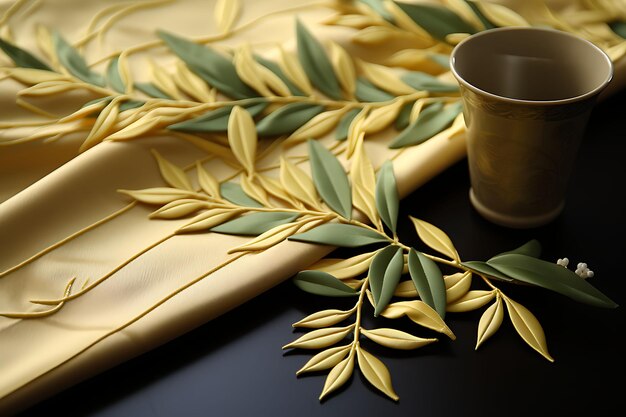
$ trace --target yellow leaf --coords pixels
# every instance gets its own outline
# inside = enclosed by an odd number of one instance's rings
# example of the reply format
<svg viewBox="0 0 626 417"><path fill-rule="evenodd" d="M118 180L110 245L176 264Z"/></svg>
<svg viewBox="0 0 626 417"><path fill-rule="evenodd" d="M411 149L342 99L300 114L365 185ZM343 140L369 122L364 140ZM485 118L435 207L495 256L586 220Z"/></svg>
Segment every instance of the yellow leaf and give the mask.
<svg viewBox="0 0 626 417"><path fill-rule="evenodd" d="M446 335L453 340L456 338L445 322L436 311L421 300L414 300L412 301L402 301L389 304L385 310L380 314L384 317L394 319L404 316L406 316L413 322L422 326ZM368 297L373 305L373 300L370 297L371 292L367 292Z"/></svg>
<svg viewBox="0 0 626 417"><path fill-rule="evenodd" d="M386 9L390 12L394 19L394 23L400 28L413 34L421 40L421 45L417 45L414 47L422 47L432 45L435 41L426 30L422 28L397 5L393 2L386 2Z"/></svg>
<svg viewBox="0 0 626 417"><path fill-rule="evenodd" d="M501 297L496 297L495 303L485 310L480 319L478 327L477 341L475 348L476 350L485 341L491 337L499 329L503 319L503 309Z"/></svg>
<svg viewBox="0 0 626 417"><path fill-rule="evenodd" d="M311 138L318 139L333 129L338 124L346 110L343 108L341 109L328 111L318 114L308 121L294 132L283 142L283 146L291 146Z"/></svg>
<svg viewBox="0 0 626 417"><path fill-rule="evenodd" d="M417 297L418 293L412 280L406 280L400 282L395 289L394 296L408 298Z"/></svg>
<svg viewBox="0 0 626 417"><path fill-rule="evenodd" d="M348 129L347 138L347 142L346 157L351 158L359 143L364 141L365 133L363 127L364 122L366 117L370 110L370 106L365 106L354 118L351 122Z"/></svg>
<svg viewBox="0 0 626 417"><path fill-rule="evenodd" d="M254 89L263 96L269 97L274 95L264 83L259 73L257 66L258 65L252 56L251 48L244 45L238 49L236 51L234 55L234 63L237 74L242 81Z"/></svg>
<svg viewBox="0 0 626 417"><path fill-rule="evenodd" d="M480 290L472 290L453 302L449 303L446 307L446 312L466 312L475 310L484 306L496 296L495 290L490 291Z"/></svg>
<svg viewBox="0 0 626 417"><path fill-rule="evenodd" d="M319 198L312 179L301 169L281 155L280 180L284 188L293 196L309 206L313 208L319 208L320 206Z"/></svg>
<svg viewBox="0 0 626 417"><path fill-rule="evenodd" d="M239 106L234 106L231 112L228 122L228 139L232 152L244 168L248 174L254 173L254 168L257 143L257 135L255 125L252 117L246 110Z"/></svg>
<svg viewBox="0 0 626 417"><path fill-rule="evenodd" d="M384 64L391 67L400 67L411 70L419 71L434 75L439 73L444 69L441 65L430 59L431 52L427 50L415 49L404 49L392 54L388 59L384 61Z"/></svg>
<svg viewBox="0 0 626 417"><path fill-rule="evenodd" d="M140 190L130 190L120 189L118 192L125 194L138 201L143 203L159 205L169 203L175 200L186 198L192 198L198 195L191 191L174 188L160 187L156 188L151 188Z"/></svg>
<svg viewBox="0 0 626 417"><path fill-rule="evenodd" d="M196 161L196 167L198 182L202 190L208 195L212 197L220 197L220 189L219 182L202 166L200 161Z"/></svg>
<svg viewBox="0 0 626 417"><path fill-rule="evenodd" d="M56 53L56 49L50 32L47 27L40 24L36 25L36 37L37 45L41 51L48 59L52 63L52 67L57 68L59 64L58 57Z"/></svg>
<svg viewBox="0 0 626 417"><path fill-rule="evenodd" d="M154 85L160 90L169 96L176 99L182 99L175 82L169 74L164 70L162 66L156 64L151 60L149 60L149 64L151 71Z"/></svg>
<svg viewBox="0 0 626 417"><path fill-rule="evenodd" d="M211 155L215 155L226 162L236 164L236 160L230 148L213 142L210 140L193 135L180 132L172 132L169 133L190 143Z"/></svg>
<svg viewBox="0 0 626 417"><path fill-rule="evenodd" d="M410 115L409 120L412 124L418 118L423 108L426 103L426 100L422 99L418 99L414 104L412 107Z"/></svg>
<svg viewBox="0 0 626 417"><path fill-rule="evenodd" d="M263 175L258 174L254 177L259 183L261 187L267 191L267 193L289 204L294 207L300 208L304 207L302 203L291 196L284 188L281 183L273 178L268 177Z"/></svg>
<svg viewBox="0 0 626 417"><path fill-rule="evenodd" d="M414 39L409 33L385 26L370 26L359 30L352 38L352 42L365 46L379 45L399 39Z"/></svg>
<svg viewBox="0 0 626 417"><path fill-rule="evenodd" d="M527 344L551 362L555 361L548 352L545 336L543 329L536 317L527 309L523 306L507 297L503 297L512 322L517 332Z"/></svg>
<svg viewBox="0 0 626 417"><path fill-rule="evenodd" d="M348 357L340 362L332 368L328 375L324 386L319 398L321 400L327 395L344 385L352 374L354 367L354 350L351 350Z"/></svg>
<svg viewBox="0 0 626 417"><path fill-rule="evenodd" d="M352 199L354 207L361 211L369 218L373 225L379 224L379 214L376 205L374 191L376 187L376 180L373 166L365 151L362 141L359 141L355 153L350 171L350 178L352 185Z"/></svg>
<svg viewBox="0 0 626 417"><path fill-rule="evenodd" d="M239 215L245 211L240 209L227 209L217 208L208 210L196 216L187 224L178 229L175 233L188 233L201 231L205 231L223 223L228 220Z"/></svg>
<svg viewBox="0 0 626 417"><path fill-rule="evenodd" d="M310 269L322 271L330 274L341 280L355 277L367 271L368 270L372 260L377 251L372 251L374 252L365 253L346 259L341 259L323 258L308 268Z"/></svg>
<svg viewBox="0 0 626 417"><path fill-rule="evenodd" d="M155 117L146 116L139 119L113 134L107 137L106 140L113 141L133 139L139 136L148 132L156 127L160 124L163 118L159 116Z"/></svg>
<svg viewBox="0 0 626 417"><path fill-rule="evenodd" d="M128 51L124 51L119 55L118 62L118 69L120 77L125 87L125 94L132 94L134 90L134 84L132 74L129 66L128 59Z"/></svg>
<svg viewBox="0 0 626 417"><path fill-rule="evenodd" d="M328 25L349 27L356 29L362 29L370 26L374 26L381 23L381 19L377 19L373 17L359 14L337 14L331 16L323 21L322 24Z"/></svg>
<svg viewBox="0 0 626 417"><path fill-rule="evenodd" d="M329 41L329 47L332 64L336 75L343 90L347 93L349 97L352 97L355 91L356 85L356 71L352 59L345 49L334 41Z"/></svg>
<svg viewBox="0 0 626 417"><path fill-rule="evenodd" d="M470 34L468 33L462 32L464 33L451 33L445 36L445 41L451 45L455 45L459 43L463 40L470 36Z"/></svg>
<svg viewBox="0 0 626 417"><path fill-rule="evenodd" d="M102 110L98 116L92 129L87 137L81 145L78 152L83 152L101 141L109 133L116 122L119 114L119 100L114 99Z"/></svg>
<svg viewBox="0 0 626 417"><path fill-rule="evenodd" d="M361 68L365 77L373 84L378 87L395 95L402 95L411 94L417 91L413 88L402 81L400 79L392 70L385 66L381 65L364 62L361 63Z"/></svg>
<svg viewBox="0 0 626 417"><path fill-rule="evenodd" d="M239 16L241 7L240 0L217 0L214 10L214 13L217 21L218 27L223 34L231 30L233 25L238 17Z"/></svg>
<svg viewBox="0 0 626 417"><path fill-rule="evenodd" d="M352 345L348 345L344 346L340 346L324 350L313 356L302 368L295 373L299 375L305 372L313 372L328 369L333 367L343 360L350 350Z"/></svg>
<svg viewBox="0 0 626 417"><path fill-rule="evenodd" d="M449 237L441 230L435 226L422 220L409 216L415 227L417 234L424 243L434 250L447 256L457 262L461 262L459 256Z"/></svg>
<svg viewBox="0 0 626 417"><path fill-rule="evenodd" d="M321 328L334 325L350 317L355 312L355 308L348 310L342 310L332 309L320 311L312 314L293 324L293 327L318 328Z"/></svg>
<svg viewBox="0 0 626 417"><path fill-rule="evenodd" d="M4 71L14 79L23 83L32 85L48 81L69 81L69 78L63 74L56 73L51 71L28 68L5 68Z"/></svg>
<svg viewBox="0 0 626 417"><path fill-rule="evenodd" d="M314 330L305 334L294 341L284 346L283 349L295 348L308 349L319 349L327 347L339 342L347 336L353 329L355 325L353 324L345 327L333 327Z"/></svg>
<svg viewBox="0 0 626 417"><path fill-rule="evenodd" d="M396 401L399 400L399 396L395 392L393 388L390 374L384 363L374 356L357 345L357 354L359 367L362 373L371 384L389 397Z"/></svg>
<svg viewBox="0 0 626 417"><path fill-rule="evenodd" d="M483 1L474 1L480 11L484 14L487 19L497 26L519 26L526 27L530 25L524 18L514 11L503 5L491 2Z"/></svg>
<svg viewBox="0 0 626 417"><path fill-rule="evenodd" d="M240 184L244 192L249 196L255 200L261 203L267 207L271 206L269 202L267 197L267 193L263 187L261 187L253 181L245 174L240 175Z"/></svg>
<svg viewBox="0 0 626 417"><path fill-rule="evenodd" d="M257 236L245 244L229 249L228 253L261 251L265 250L283 241L297 232L302 224L300 221L295 223L290 223L277 226Z"/></svg>
<svg viewBox="0 0 626 417"><path fill-rule="evenodd" d="M462 0L443 0L444 4L452 11L458 15L464 20L472 25L476 29L479 31L486 29L484 25L473 11L466 1Z"/></svg>
<svg viewBox="0 0 626 417"><path fill-rule="evenodd" d="M186 216L208 206L208 202L194 199L179 199L181 200L172 201L149 215L149 218L164 219L175 219Z"/></svg>
<svg viewBox="0 0 626 417"><path fill-rule="evenodd" d="M205 82L192 72L189 69L182 61L176 61L176 71L173 76L174 81L181 90L191 97L201 102L209 103L214 101L209 88Z"/></svg>
<svg viewBox="0 0 626 417"><path fill-rule="evenodd" d="M447 303L451 303L457 300L466 294L469 290L471 286L472 280L472 274L469 270L465 272L461 272L446 276L444 276L444 281L446 288L446 297Z"/></svg>
<svg viewBox="0 0 626 417"><path fill-rule="evenodd" d="M152 149L152 153L157 161L161 175L167 184L175 188L193 191L194 190L184 170L175 165L164 158L156 150Z"/></svg>
<svg viewBox="0 0 626 417"><path fill-rule="evenodd" d="M70 90L78 88L78 84L71 82L60 80L54 81L46 81L39 83L27 88L20 91L17 95L24 96L42 96L62 93Z"/></svg>
<svg viewBox="0 0 626 417"><path fill-rule="evenodd" d="M313 92L310 82L298 60L297 57L281 48L280 49L280 58L279 65L281 69L290 80L301 90L310 96Z"/></svg>
<svg viewBox="0 0 626 417"><path fill-rule="evenodd" d="M95 103L94 103L81 108L69 115L64 117L58 121L58 124L61 124L82 119L96 112L100 111L109 104L105 101L100 101Z"/></svg>
<svg viewBox="0 0 626 417"><path fill-rule="evenodd" d="M361 333L369 339L383 346L403 350L410 350L418 348L436 341L438 340L434 338L426 339L417 337L408 333L399 330L388 328L383 328L368 330L362 328Z"/></svg>
<svg viewBox="0 0 626 417"><path fill-rule="evenodd" d="M385 106L380 107L373 110L369 113L363 124L364 133L371 134L376 133L388 127L397 117L404 104L404 101L400 99L396 99L391 103Z"/></svg>

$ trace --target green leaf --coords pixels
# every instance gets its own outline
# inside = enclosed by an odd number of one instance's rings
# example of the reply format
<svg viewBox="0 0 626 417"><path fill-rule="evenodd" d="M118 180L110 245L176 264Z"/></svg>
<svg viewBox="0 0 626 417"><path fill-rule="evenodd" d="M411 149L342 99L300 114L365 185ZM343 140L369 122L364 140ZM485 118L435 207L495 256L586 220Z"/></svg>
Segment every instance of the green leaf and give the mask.
<svg viewBox="0 0 626 417"><path fill-rule="evenodd" d="M138 82L133 85L138 89L138 90L151 97L155 98L168 99L173 99L153 84L148 82Z"/></svg>
<svg viewBox="0 0 626 417"><path fill-rule="evenodd" d="M492 29L497 27L497 26L487 19L485 15L481 12L477 5L471 0L465 0L465 1L482 23L485 27L487 29Z"/></svg>
<svg viewBox="0 0 626 417"><path fill-rule="evenodd" d="M303 291L318 295L333 297L346 297L358 295L358 292L330 274L322 271L306 270L298 273L292 280L295 285Z"/></svg>
<svg viewBox="0 0 626 417"><path fill-rule="evenodd" d="M403 82L418 90L423 90L431 92L458 92L459 88L458 84L454 84L444 83L432 75L416 71L405 72L400 78Z"/></svg>
<svg viewBox="0 0 626 417"><path fill-rule="evenodd" d="M258 202L247 195L239 184L230 182L225 182L220 185L220 192L221 196L232 203L245 207L263 207L263 205Z"/></svg>
<svg viewBox="0 0 626 417"><path fill-rule="evenodd" d="M370 287L375 304L375 311L374 316L378 316L387 306L391 300L401 277L404 264L403 249L397 246L391 245L379 251L372 260L368 275Z"/></svg>
<svg viewBox="0 0 626 417"><path fill-rule="evenodd" d="M115 57L109 61L107 68L106 74L107 82L113 89L121 93L125 93L125 86L123 81L120 75L118 65L119 57Z"/></svg>
<svg viewBox="0 0 626 417"><path fill-rule="evenodd" d="M293 235L287 239L291 240L328 245L340 247L345 247L354 248L376 243L388 242L387 238L370 229L354 225L344 224L323 224L303 233Z"/></svg>
<svg viewBox="0 0 626 417"><path fill-rule="evenodd" d="M495 269L489 265L485 262L481 261L467 261L460 264L478 273L497 279L508 282L514 281L514 279L506 275Z"/></svg>
<svg viewBox="0 0 626 417"><path fill-rule="evenodd" d="M346 174L342 166L335 156L322 145L314 140L308 140L311 167L312 175L316 189L326 204L332 209L347 219L350 219L352 214L352 203L351 188Z"/></svg>
<svg viewBox="0 0 626 417"><path fill-rule="evenodd" d="M134 100L127 100L120 104L119 109L120 113L121 112L132 109L142 106L142 105L146 103L144 101Z"/></svg>
<svg viewBox="0 0 626 417"><path fill-rule="evenodd" d="M333 67L322 45L308 30L298 19L296 23L298 56L304 70L311 82L322 92L329 97L335 99L341 99L341 88L334 72Z"/></svg>
<svg viewBox="0 0 626 417"><path fill-rule="evenodd" d="M324 106L304 103L292 103L283 106L259 121L256 126L257 131L260 136L274 136L292 133L316 115L324 111Z"/></svg>
<svg viewBox="0 0 626 417"><path fill-rule="evenodd" d="M446 304L446 289L442 274L436 263L419 252L411 248L409 252L408 260L409 272L415 286L422 301L435 310L443 320L445 318Z"/></svg>
<svg viewBox="0 0 626 417"><path fill-rule="evenodd" d="M442 67L449 70L450 68L450 56L445 54L433 53L432 53L428 55L428 58Z"/></svg>
<svg viewBox="0 0 626 417"><path fill-rule="evenodd" d="M410 115L415 102L413 101L404 104L399 113L394 123L395 130L403 130L410 125Z"/></svg>
<svg viewBox="0 0 626 417"><path fill-rule="evenodd" d="M621 37L625 39L626 39L626 21L617 21L609 23L609 26L613 32L614 32Z"/></svg>
<svg viewBox="0 0 626 417"><path fill-rule="evenodd" d="M500 256L508 254L519 254L528 256L536 258L539 258L541 254L541 246L540 242L535 239L533 239L517 248L510 251L504 252L496 255L487 261L488 262Z"/></svg>
<svg viewBox="0 0 626 417"><path fill-rule="evenodd" d="M198 117L182 122L171 125L167 129L178 131L189 132L200 132L204 133L215 132L225 132L228 128L228 122L233 106L228 105L208 112ZM249 102L242 106L253 117L259 115L268 105L267 101L260 99Z"/></svg>
<svg viewBox="0 0 626 417"><path fill-rule="evenodd" d="M209 48L179 37L161 30L157 33L165 42L170 49L195 73L210 85L216 88L225 95L237 99L256 97L257 93L244 83L238 76L235 67L231 61L224 56L214 51Z"/></svg>
<svg viewBox="0 0 626 417"><path fill-rule="evenodd" d="M270 60L264 58L260 56L255 56L255 58L259 63L267 68L279 77L285 84L289 89L293 95L298 96L306 96L306 94L299 89L284 73L278 64Z"/></svg>
<svg viewBox="0 0 626 417"><path fill-rule="evenodd" d="M447 128L454 120L462 110L462 102L457 102L444 108L443 103L438 102L429 106L420 113L419 117L397 136L389 146L392 149L416 145L422 143Z"/></svg>
<svg viewBox="0 0 626 417"><path fill-rule="evenodd" d="M603 308L614 308L618 306L616 303L571 270L556 264L525 255L519 254L505 254L488 261L489 265L501 272L517 280L545 288L559 293L579 302Z"/></svg>
<svg viewBox="0 0 626 417"><path fill-rule="evenodd" d="M445 41L446 36L453 33L467 33L472 34L477 31L468 23L462 19L448 8L436 5L424 4L414 4L395 2L416 24L425 30L432 36L441 41Z"/></svg>
<svg viewBox="0 0 626 417"><path fill-rule="evenodd" d="M11 58L17 67L28 68L51 71L53 70L50 67L34 56L28 52L5 40L0 37L0 49L2 49L9 58Z"/></svg>
<svg viewBox="0 0 626 417"><path fill-rule="evenodd" d="M53 40L59 61L69 72L81 80L91 84L103 87L105 83L103 76L91 70L83 58L74 47L65 40L59 32L55 31L53 34Z"/></svg>
<svg viewBox="0 0 626 417"><path fill-rule="evenodd" d="M359 0L360 2L365 4L369 6L369 7L383 18L391 23L395 22L393 16L387 9L384 4L384 0Z"/></svg>
<svg viewBox="0 0 626 417"><path fill-rule="evenodd" d="M399 196L392 162L388 160L383 163L377 176L376 189L376 207L382 220L395 235L396 231L399 208Z"/></svg>
<svg viewBox="0 0 626 417"><path fill-rule="evenodd" d="M356 83L355 96L359 101L368 102L374 102L387 101L392 100L394 96L378 88L371 83L363 77L357 77Z"/></svg>
<svg viewBox="0 0 626 417"><path fill-rule="evenodd" d="M350 125L355 117L360 113L360 109L352 109L343 116L335 130L335 139L339 141L345 140L347 137Z"/></svg>
<svg viewBox="0 0 626 417"><path fill-rule="evenodd" d="M278 212L256 212L239 217L212 228L210 230L214 232L239 235L259 235L280 225L291 222L300 216L298 213Z"/></svg>

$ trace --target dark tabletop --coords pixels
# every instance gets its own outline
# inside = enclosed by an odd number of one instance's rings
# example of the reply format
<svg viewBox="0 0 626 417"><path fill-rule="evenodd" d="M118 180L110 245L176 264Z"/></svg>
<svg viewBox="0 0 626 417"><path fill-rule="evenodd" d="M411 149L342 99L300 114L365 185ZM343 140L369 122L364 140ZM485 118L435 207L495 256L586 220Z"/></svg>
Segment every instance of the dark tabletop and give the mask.
<svg viewBox="0 0 626 417"><path fill-rule="evenodd" d="M553 292L527 286L500 285L506 294L532 311L542 324L554 363L548 362L523 342L506 316L500 330L478 350L474 350L478 322L484 308L470 313L447 314L447 323L458 338L454 341L440 336L441 341L413 351L400 351L368 345L368 349L388 365L399 400L395 403L369 386L357 369L345 387L322 402L318 399L327 373L297 376L295 372L313 355L308 351L285 352L280 348L300 335L290 324L320 309L347 307L354 302L323 298L304 293L288 281L182 337L82 383L32 407L23 416L255 416L414 416L427 417L452 416L579 416L613 416L626 410L624 386L624 282L626 278L626 199L624 190L626 143L626 90L596 105L573 172L565 211L548 226L527 230L508 229L491 224L480 217L469 204L467 162L461 161L406 198L401 205L400 234L402 242L420 247L408 214L437 225L451 237L463 260L483 260L536 238L543 245L542 259L552 261L567 256L573 263L586 262L596 275L589 281L621 306L613 310L582 305ZM421 337L433 336L419 327L406 327ZM396 319L389 327L405 326Z"/></svg>

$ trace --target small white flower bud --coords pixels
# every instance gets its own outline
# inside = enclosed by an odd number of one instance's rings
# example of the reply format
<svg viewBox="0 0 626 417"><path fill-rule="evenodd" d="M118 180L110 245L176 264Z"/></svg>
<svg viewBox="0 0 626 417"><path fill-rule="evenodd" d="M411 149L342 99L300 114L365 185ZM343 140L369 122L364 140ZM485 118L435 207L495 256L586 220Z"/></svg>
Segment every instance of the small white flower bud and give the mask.
<svg viewBox="0 0 626 417"><path fill-rule="evenodd" d="M586 278L592 278L594 276L594 272L591 270L587 270L586 276L588 277Z"/></svg>
<svg viewBox="0 0 626 417"><path fill-rule="evenodd" d="M585 263L581 263L583 262L579 263L578 263L577 267L581 269L583 269L587 268L587 264Z"/></svg>

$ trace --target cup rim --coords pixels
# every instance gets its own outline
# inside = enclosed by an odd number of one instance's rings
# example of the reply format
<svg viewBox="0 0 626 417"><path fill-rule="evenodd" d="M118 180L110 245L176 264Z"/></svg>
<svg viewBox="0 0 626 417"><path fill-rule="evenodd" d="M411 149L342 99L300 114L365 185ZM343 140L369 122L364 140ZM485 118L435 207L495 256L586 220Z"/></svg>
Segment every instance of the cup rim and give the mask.
<svg viewBox="0 0 626 417"><path fill-rule="evenodd" d="M497 100L514 104L539 105L558 105L572 103L581 101L600 93L611 81L614 75L614 65L607 53L590 41L581 37L561 30L550 28L528 27L504 27L489 29L471 35L460 42L454 47L450 55L450 69L454 76L460 84L474 92ZM561 99L549 100L539 100L519 99L498 95L479 88L471 84L458 74L455 68L455 56L461 46L477 37L485 36L504 31L522 31L547 32L561 36L565 36L584 43L598 51L608 64L609 70L607 78L595 88L589 91L579 95Z"/></svg>

